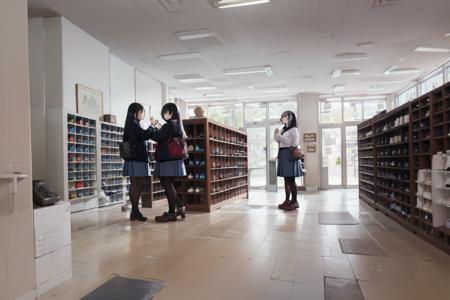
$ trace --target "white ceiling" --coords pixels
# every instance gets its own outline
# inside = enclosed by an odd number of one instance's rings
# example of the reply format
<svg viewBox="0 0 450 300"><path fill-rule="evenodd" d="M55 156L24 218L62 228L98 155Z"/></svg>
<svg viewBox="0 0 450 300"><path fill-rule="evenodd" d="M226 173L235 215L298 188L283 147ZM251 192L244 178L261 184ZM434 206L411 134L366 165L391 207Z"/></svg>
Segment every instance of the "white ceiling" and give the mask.
<svg viewBox="0 0 450 300"><path fill-rule="evenodd" d="M224 93L226 98L271 99L293 96L301 92L333 93L332 86L345 83L345 93L389 93L397 91L419 75L385 75L384 71L393 64L403 68L414 67L424 72L448 58L448 54L417 53L412 51L418 46L425 46L450 48L450 37L443 37L450 29L450 0L400 0L398 4L384 7L372 8L372 0L275 0L268 4L221 10L211 8L205 0L29 0L30 8L43 4L62 15L110 47L112 53L145 72L168 84L170 91L178 97L190 101L199 101L207 93ZM175 37L174 32L211 28L218 38L211 40L182 42ZM271 65L274 74L271 78L263 74L227 77L223 69ZM162 61L156 56L199 51L204 58L181 61ZM371 59L349 62L339 62L334 55L345 52L366 52ZM173 77L186 74L197 74L209 80L204 84L183 84ZM360 70L360 75L331 78L330 74L335 68ZM258 88L287 86L288 91L278 94L263 94ZM160 2L180 4L180 12L169 12ZM197 91L194 87L207 84L218 87L213 91ZM357 47L357 43L372 41L376 43L373 47Z"/></svg>

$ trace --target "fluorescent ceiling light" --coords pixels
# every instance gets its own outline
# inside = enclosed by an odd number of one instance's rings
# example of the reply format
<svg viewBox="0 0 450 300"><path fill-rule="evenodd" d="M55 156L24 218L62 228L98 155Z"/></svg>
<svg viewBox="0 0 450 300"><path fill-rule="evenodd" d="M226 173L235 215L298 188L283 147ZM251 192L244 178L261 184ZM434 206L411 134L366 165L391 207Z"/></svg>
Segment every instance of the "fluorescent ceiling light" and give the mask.
<svg viewBox="0 0 450 300"><path fill-rule="evenodd" d="M211 86L204 86L202 87L196 87L193 89L200 90L214 90L218 88Z"/></svg>
<svg viewBox="0 0 450 300"><path fill-rule="evenodd" d="M188 40L192 40L206 38L211 37L216 35L209 29L200 29L198 30L186 31L180 32L176 32L175 34L177 38L183 41Z"/></svg>
<svg viewBox="0 0 450 300"><path fill-rule="evenodd" d="M331 88L335 91L340 91L345 89L345 85L343 84L339 84L341 85L335 85Z"/></svg>
<svg viewBox="0 0 450 300"><path fill-rule="evenodd" d="M201 54L197 52L192 52L190 53L182 53L178 54L162 55L156 57L160 60L167 61L181 60L203 58Z"/></svg>
<svg viewBox="0 0 450 300"><path fill-rule="evenodd" d="M369 57L368 57L367 53L357 52L349 52L345 53L340 53L335 55L335 58L340 61L343 62L348 61L352 61L365 60L371 58Z"/></svg>
<svg viewBox="0 0 450 300"><path fill-rule="evenodd" d="M356 44L358 48L359 47L371 47L375 45L375 42L371 41L369 42L361 42Z"/></svg>
<svg viewBox="0 0 450 300"><path fill-rule="evenodd" d="M395 74L410 74L417 73L420 71L414 68L399 68L398 66L394 65L392 65L392 66L385 70L384 74L388 75Z"/></svg>
<svg viewBox="0 0 450 300"><path fill-rule="evenodd" d="M331 77L334 78L339 78L341 76L342 70L340 69L336 69L332 72Z"/></svg>
<svg viewBox="0 0 450 300"><path fill-rule="evenodd" d="M224 70L224 73L228 76L246 75L251 74L255 74L264 73L268 76L270 77L274 74L273 73L271 66L264 66L260 67L254 67L242 68L228 69Z"/></svg>
<svg viewBox="0 0 450 300"><path fill-rule="evenodd" d="M319 95L319 98L326 98L333 97L333 94L323 94Z"/></svg>
<svg viewBox="0 0 450 300"><path fill-rule="evenodd" d="M446 48L442 48L424 47L418 47L413 51L417 52L421 52L436 53L449 53L450 51L450 49Z"/></svg>
<svg viewBox="0 0 450 300"><path fill-rule="evenodd" d="M204 94L205 97L221 97L225 95L226 94L221 93L217 93L215 94Z"/></svg>
<svg viewBox="0 0 450 300"><path fill-rule="evenodd" d="M273 89L263 90L260 92L265 93L274 93L285 92L289 90L286 88L282 88L280 89Z"/></svg>
<svg viewBox="0 0 450 300"><path fill-rule="evenodd" d="M185 78L187 79L179 79L180 82L185 83L199 83L206 82L206 79L202 78L189 78L191 79Z"/></svg>
<svg viewBox="0 0 450 300"><path fill-rule="evenodd" d="M386 96L384 95L367 95L365 96L353 96L343 97L344 101L355 100L379 100L386 99Z"/></svg>
<svg viewBox="0 0 450 300"><path fill-rule="evenodd" d="M215 8L221 8L219 9L230 8L246 6L262 4L271 2L271 0L209 0L210 5Z"/></svg>
<svg viewBox="0 0 450 300"><path fill-rule="evenodd" d="M355 69L350 69L348 70L343 70L341 75L351 76L352 75L359 75L361 74L359 70Z"/></svg>

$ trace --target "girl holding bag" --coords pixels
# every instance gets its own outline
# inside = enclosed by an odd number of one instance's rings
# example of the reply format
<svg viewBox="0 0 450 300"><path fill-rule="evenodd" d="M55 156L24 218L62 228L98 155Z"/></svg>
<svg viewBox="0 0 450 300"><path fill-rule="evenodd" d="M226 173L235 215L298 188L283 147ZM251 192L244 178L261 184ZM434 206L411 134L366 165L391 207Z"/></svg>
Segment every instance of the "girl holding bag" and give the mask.
<svg viewBox="0 0 450 300"><path fill-rule="evenodd" d="M178 196L174 185L176 177L186 176L186 171L183 159L187 158L187 153L184 141L186 137L183 126L179 110L176 104L172 103L166 103L161 110L161 116L166 122L161 128L157 129L157 123L153 117L150 120L152 129L150 133L150 138L157 142L155 153L156 164L153 176L159 177L167 198L169 206L169 211L155 218L155 222L164 222L177 221L178 215L183 219L186 217L185 212L185 208Z"/></svg>
<svg viewBox="0 0 450 300"><path fill-rule="evenodd" d="M280 121L284 126L281 131L277 128L274 132L274 139L279 145L277 169L277 177L284 177L285 189L285 193L286 197L284 202L279 205L279 209L290 211L296 210L299 206L297 199L297 186L295 181L295 177L299 177L303 175L300 161L298 159L298 151L294 150L298 148L298 139L299 135L297 127L297 121L294 112L290 111L285 111L281 116ZM291 195L293 198L289 199Z"/></svg>

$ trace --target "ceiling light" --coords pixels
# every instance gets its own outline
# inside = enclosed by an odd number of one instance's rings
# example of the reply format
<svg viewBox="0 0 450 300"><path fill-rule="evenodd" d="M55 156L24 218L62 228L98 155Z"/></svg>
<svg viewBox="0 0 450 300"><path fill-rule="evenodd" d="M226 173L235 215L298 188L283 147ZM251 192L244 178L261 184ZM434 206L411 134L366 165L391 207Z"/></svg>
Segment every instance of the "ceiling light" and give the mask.
<svg viewBox="0 0 450 300"><path fill-rule="evenodd" d="M343 84L339 84L341 85L335 85L331 88L335 91L340 91L345 89L345 85Z"/></svg>
<svg viewBox="0 0 450 300"><path fill-rule="evenodd" d="M450 49L446 48L442 48L424 47L418 47L413 51L417 52L421 52L436 53L449 53L450 51Z"/></svg>
<svg viewBox="0 0 450 300"><path fill-rule="evenodd" d="M285 92L289 90L286 88L281 88L279 89L270 89L260 91L263 93L276 93Z"/></svg>
<svg viewBox="0 0 450 300"><path fill-rule="evenodd" d="M197 74L186 74L182 75L175 75L174 78L179 81L183 83L199 83L206 82L207 80L199 75Z"/></svg>
<svg viewBox="0 0 450 300"><path fill-rule="evenodd" d="M368 57L367 53L357 52L348 52L346 53L340 53L335 55L335 58L338 60L343 62L348 61L355 61L368 59L371 57Z"/></svg>
<svg viewBox="0 0 450 300"><path fill-rule="evenodd" d="M371 47L375 45L375 42L371 41L369 42L361 42L356 44L357 47Z"/></svg>
<svg viewBox="0 0 450 300"><path fill-rule="evenodd" d="M228 76L244 75L253 74L264 73L268 76L270 77L274 74L273 73L271 66L265 66L261 67L256 67L242 68L228 69L224 70L224 73Z"/></svg>
<svg viewBox="0 0 450 300"><path fill-rule="evenodd" d="M353 96L343 97L344 101L355 100L379 100L386 99L386 96L384 95L367 95L365 96Z"/></svg>
<svg viewBox="0 0 450 300"><path fill-rule="evenodd" d="M355 69L350 69L348 70L343 70L342 73L343 77L344 75L348 76L355 75L359 75L361 74L359 70Z"/></svg>
<svg viewBox="0 0 450 300"><path fill-rule="evenodd" d="M395 74L410 74L417 73L420 71L414 68L399 68L398 66L394 65L392 65L392 66L385 70L384 73L384 74L388 75Z"/></svg>
<svg viewBox="0 0 450 300"><path fill-rule="evenodd" d="M333 97L333 94L323 94L319 95L319 98L326 98Z"/></svg>
<svg viewBox="0 0 450 300"><path fill-rule="evenodd" d="M339 78L341 76L342 70L340 69L336 69L332 72L331 77L334 78Z"/></svg>
<svg viewBox="0 0 450 300"><path fill-rule="evenodd" d="M231 8L245 6L255 5L267 3L271 2L271 0L208 0L208 1L212 7L217 8L223 9L226 8Z"/></svg>
<svg viewBox="0 0 450 300"><path fill-rule="evenodd" d="M196 87L193 89L200 90L214 90L218 88L211 86L203 86L201 87Z"/></svg>
<svg viewBox="0 0 450 300"><path fill-rule="evenodd" d="M156 57L160 60L167 61L181 60L203 58L201 54L197 52L192 52L190 53L182 53L178 54L162 55Z"/></svg>
<svg viewBox="0 0 450 300"><path fill-rule="evenodd" d="M205 97L221 97L225 95L226 94L220 93L216 93L218 94L204 94Z"/></svg>
<svg viewBox="0 0 450 300"><path fill-rule="evenodd" d="M447 33L443 36L446 37L450 37L450 31L449 33Z"/></svg>
<svg viewBox="0 0 450 300"><path fill-rule="evenodd" d="M180 32L176 32L175 35L177 38L183 41L188 40L200 39L204 38L208 38L216 35L209 29L200 29L198 30L186 31Z"/></svg>

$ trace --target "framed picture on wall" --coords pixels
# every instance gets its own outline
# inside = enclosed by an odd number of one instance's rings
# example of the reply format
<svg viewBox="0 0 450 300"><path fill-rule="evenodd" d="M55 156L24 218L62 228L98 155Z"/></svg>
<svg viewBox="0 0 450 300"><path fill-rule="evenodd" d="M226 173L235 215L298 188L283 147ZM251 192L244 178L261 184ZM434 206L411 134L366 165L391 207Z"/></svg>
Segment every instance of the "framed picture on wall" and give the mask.
<svg viewBox="0 0 450 300"><path fill-rule="evenodd" d="M76 84L76 99L77 113L84 115L95 116L103 116L103 92L80 84Z"/></svg>

